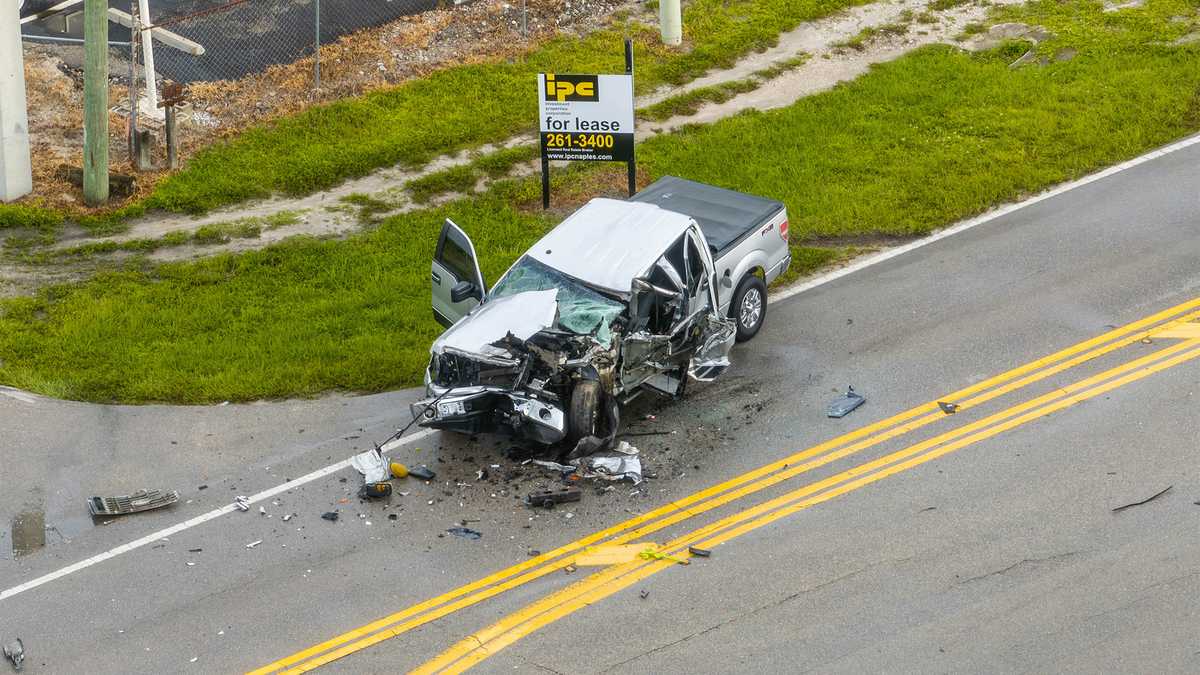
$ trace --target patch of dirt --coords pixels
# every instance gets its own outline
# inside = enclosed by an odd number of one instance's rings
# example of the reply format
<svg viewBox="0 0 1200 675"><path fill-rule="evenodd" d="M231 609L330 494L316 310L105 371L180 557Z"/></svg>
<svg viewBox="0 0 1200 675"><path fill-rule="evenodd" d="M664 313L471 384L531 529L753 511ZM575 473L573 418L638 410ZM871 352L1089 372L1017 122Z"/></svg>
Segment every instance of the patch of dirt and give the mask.
<svg viewBox="0 0 1200 675"><path fill-rule="evenodd" d="M694 115L670 119L652 128L655 133L672 130L684 124L709 123L748 109L765 110L789 106L801 98L831 89L838 83L856 78L868 71L871 65L894 60L917 48L934 43L951 43L967 24L984 20L989 6L971 4L933 13L938 23L909 23L907 31L900 35L884 32L866 43L861 50L844 48L838 44L860 34L863 29L903 24L905 15L915 15L926 11L929 3L922 0L902 0L894 3L879 3L853 8L833 17L803 25L781 36L778 45L773 49L746 59L746 64L739 63L737 68L747 74L804 51L814 56L801 65L751 91L734 97L722 103L704 106ZM1022 0L1002 0L991 4L1020 4ZM698 80L694 86L716 83Z"/></svg>

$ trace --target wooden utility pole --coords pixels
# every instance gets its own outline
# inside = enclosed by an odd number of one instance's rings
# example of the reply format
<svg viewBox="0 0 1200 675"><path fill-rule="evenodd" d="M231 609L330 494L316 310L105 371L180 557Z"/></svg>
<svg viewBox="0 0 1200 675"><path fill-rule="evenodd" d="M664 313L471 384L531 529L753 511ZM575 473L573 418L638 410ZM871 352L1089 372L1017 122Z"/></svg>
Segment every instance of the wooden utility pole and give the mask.
<svg viewBox="0 0 1200 675"><path fill-rule="evenodd" d="M108 144L108 0L84 0L84 28L85 50L84 79L84 135L83 186L85 203L93 207L106 203L109 197Z"/></svg>

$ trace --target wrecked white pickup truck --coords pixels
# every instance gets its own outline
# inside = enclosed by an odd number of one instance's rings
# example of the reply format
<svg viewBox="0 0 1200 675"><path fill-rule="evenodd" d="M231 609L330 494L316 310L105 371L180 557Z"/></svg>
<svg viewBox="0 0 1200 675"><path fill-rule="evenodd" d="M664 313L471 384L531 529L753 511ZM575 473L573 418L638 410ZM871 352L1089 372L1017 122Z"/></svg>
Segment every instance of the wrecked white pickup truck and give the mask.
<svg viewBox="0 0 1200 675"><path fill-rule="evenodd" d="M471 240L449 219L442 229L432 264L433 312L448 329L433 345L425 379L428 398L410 406L420 426L470 433L505 432L528 441L548 445L566 442L598 448L611 441L619 424L619 406L646 390L673 397L682 397L688 377L708 382L729 367L728 353L734 342L748 340L758 332L765 319L767 285L786 270L790 262L787 214L782 203L668 176L626 201L598 198L589 202L540 239L487 291Z"/></svg>

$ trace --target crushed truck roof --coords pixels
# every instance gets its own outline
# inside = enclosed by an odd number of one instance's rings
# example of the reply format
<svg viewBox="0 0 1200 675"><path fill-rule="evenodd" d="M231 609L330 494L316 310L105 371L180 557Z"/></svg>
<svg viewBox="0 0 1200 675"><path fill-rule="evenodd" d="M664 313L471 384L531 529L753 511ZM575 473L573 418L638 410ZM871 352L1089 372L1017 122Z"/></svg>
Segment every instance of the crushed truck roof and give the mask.
<svg viewBox="0 0 1200 675"><path fill-rule="evenodd" d="M535 259L595 287L623 294L630 293L632 279L645 272L691 224L691 217L650 204L597 197L590 201L552 230L530 249L529 255Z"/></svg>

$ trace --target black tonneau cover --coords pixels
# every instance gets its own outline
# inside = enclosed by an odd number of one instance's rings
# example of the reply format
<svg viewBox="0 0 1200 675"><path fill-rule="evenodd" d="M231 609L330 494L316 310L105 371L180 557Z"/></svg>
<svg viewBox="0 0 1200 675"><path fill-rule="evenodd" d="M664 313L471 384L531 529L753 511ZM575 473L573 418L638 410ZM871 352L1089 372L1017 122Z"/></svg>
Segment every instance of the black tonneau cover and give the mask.
<svg viewBox="0 0 1200 675"><path fill-rule="evenodd" d="M721 255L738 243L747 235L768 221L784 208L783 203L672 176L665 176L632 197L630 201L635 201L655 204L663 208L690 216L697 222L709 243L715 250L715 256Z"/></svg>

